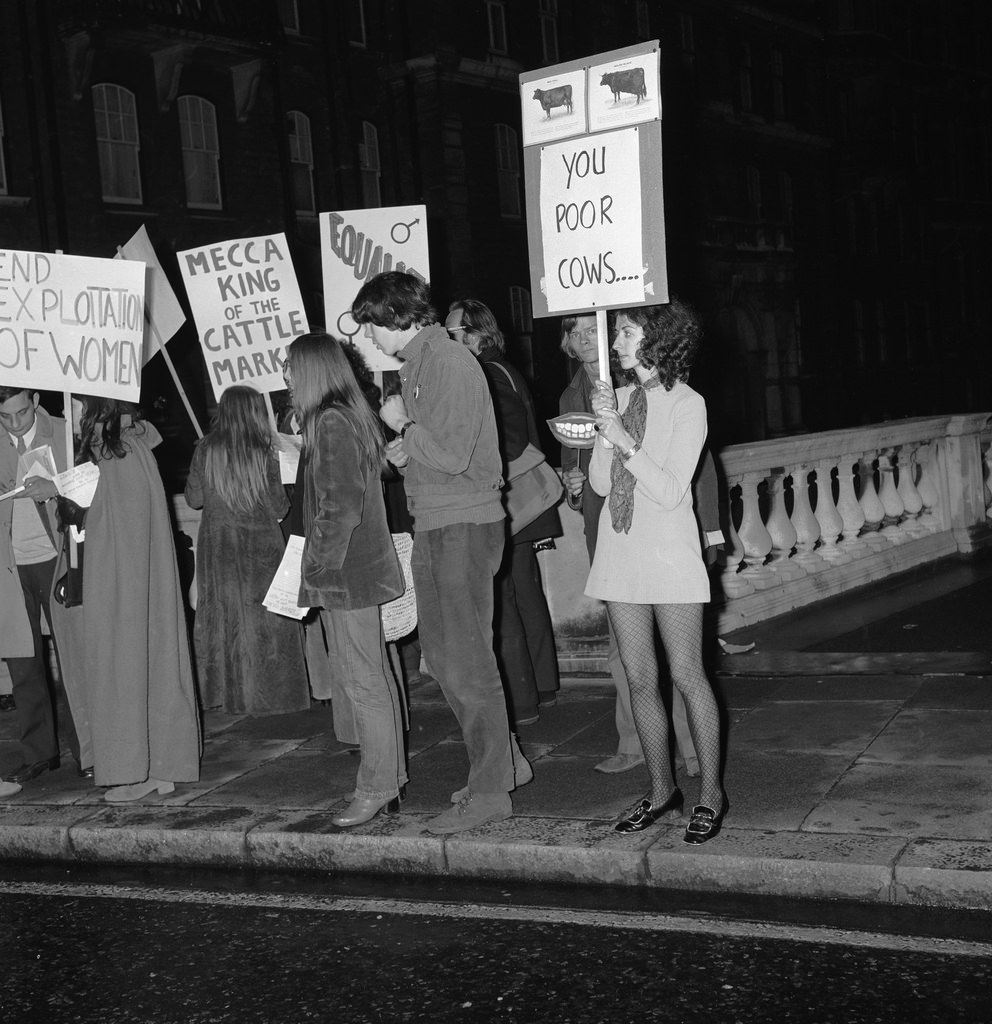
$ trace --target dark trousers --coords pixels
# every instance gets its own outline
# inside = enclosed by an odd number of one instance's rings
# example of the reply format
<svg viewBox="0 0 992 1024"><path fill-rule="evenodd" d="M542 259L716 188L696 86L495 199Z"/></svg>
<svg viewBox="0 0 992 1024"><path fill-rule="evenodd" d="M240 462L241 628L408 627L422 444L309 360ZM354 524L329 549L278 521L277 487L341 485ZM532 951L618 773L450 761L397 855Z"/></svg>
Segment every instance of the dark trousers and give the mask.
<svg viewBox="0 0 992 1024"><path fill-rule="evenodd" d="M5 659L11 678L19 725L23 760L27 765L59 756L60 751L55 692L49 681L45 657L41 621L42 611L51 628L50 598L56 564L56 558L42 563L17 566L26 609L33 636L34 656ZM79 744L71 714L66 713L63 731L74 757L79 757Z"/></svg>
<svg viewBox="0 0 992 1024"><path fill-rule="evenodd" d="M494 576L501 562L504 526L501 522L490 524L457 524L415 533L411 565L418 611L420 641L428 670L435 676L460 725L470 765L469 788L477 794L509 793L513 785L513 769L506 706L493 646Z"/></svg>
<svg viewBox="0 0 992 1024"><path fill-rule="evenodd" d="M539 700L553 696L559 685L557 659L551 619L541 581L539 565L531 541L514 544L508 541L497 579L497 598L494 628L497 652L507 692L507 698L514 721L524 720L536 714Z"/></svg>

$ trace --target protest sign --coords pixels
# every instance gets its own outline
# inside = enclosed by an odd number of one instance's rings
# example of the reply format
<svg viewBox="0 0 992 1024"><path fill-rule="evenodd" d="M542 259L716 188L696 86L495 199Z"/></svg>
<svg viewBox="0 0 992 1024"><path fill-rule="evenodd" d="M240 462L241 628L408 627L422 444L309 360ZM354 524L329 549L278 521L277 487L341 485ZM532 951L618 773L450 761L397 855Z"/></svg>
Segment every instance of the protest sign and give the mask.
<svg viewBox="0 0 992 1024"><path fill-rule="evenodd" d="M533 313L534 317L595 312L614 307L668 302L662 175L661 112L658 41L652 42L520 74L520 96L524 127L524 162ZM565 89L571 104L558 109Z"/></svg>
<svg viewBox="0 0 992 1024"><path fill-rule="evenodd" d="M296 337L308 331L308 324L285 233L231 240L177 253L179 263L194 317L215 398L233 384L246 384L265 394L285 387L282 374L286 346Z"/></svg>
<svg viewBox="0 0 992 1024"><path fill-rule="evenodd" d="M373 371L396 370L401 364L400 360L382 353L364 337L363 330L352 318L350 312L356 294L365 282L380 273L392 270L407 272L429 283L429 256L425 205L321 213L319 218L326 329L332 335L352 341L359 349Z"/></svg>
<svg viewBox="0 0 992 1024"><path fill-rule="evenodd" d="M134 402L139 400L142 365L145 265L99 258L0 249L0 378L7 385L43 390L67 391Z"/></svg>

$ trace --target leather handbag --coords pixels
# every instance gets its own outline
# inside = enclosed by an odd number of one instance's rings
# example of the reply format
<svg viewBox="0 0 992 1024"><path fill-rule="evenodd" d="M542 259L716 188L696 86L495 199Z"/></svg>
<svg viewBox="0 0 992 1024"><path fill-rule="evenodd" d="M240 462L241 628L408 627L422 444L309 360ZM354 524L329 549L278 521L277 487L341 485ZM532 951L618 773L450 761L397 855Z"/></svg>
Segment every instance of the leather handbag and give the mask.
<svg viewBox="0 0 992 1024"><path fill-rule="evenodd" d="M517 533L531 523L543 513L558 504L564 496L564 487L558 474L548 463L544 454L534 444L529 442L519 457L508 462L506 478L503 492L505 509L509 520L511 535ZM519 394L511 374L496 361L493 365L501 370L508 379L514 391ZM536 436L529 409L525 404L531 436Z"/></svg>
<svg viewBox="0 0 992 1024"><path fill-rule="evenodd" d="M511 534L515 534L530 524L544 512L553 507L561 501L564 491L562 482L557 473L548 463L543 453L529 442L521 455L507 465L507 478L504 489L504 504L509 521Z"/></svg>

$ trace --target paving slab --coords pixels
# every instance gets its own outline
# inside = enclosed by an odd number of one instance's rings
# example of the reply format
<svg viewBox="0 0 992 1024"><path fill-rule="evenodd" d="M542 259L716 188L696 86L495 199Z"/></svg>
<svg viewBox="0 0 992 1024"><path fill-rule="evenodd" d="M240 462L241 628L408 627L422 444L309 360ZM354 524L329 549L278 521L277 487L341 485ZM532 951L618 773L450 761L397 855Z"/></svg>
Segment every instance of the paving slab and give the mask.
<svg viewBox="0 0 992 1024"><path fill-rule="evenodd" d="M865 749L901 708L895 701L863 701L859 702L827 701L814 702L800 701L778 701L756 709L733 730L733 741L735 748L844 754L855 757Z"/></svg>
<svg viewBox="0 0 992 1024"><path fill-rule="evenodd" d="M849 755L791 751L781 751L739 747L732 744L728 751L724 776L730 807L728 819L735 827L781 831L797 831L803 826L812 809L818 808L843 778L852 763ZM687 806L691 806L691 794L686 792Z"/></svg>
<svg viewBox="0 0 992 1024"><path fill-rule="evenodd" d="M856 764L838 780L835 787L811 812L804 826L808 831L935 839L986 840L992 835L992 774L987 769L940 765Z"/></svg>
<svg viewBox="0 0 992 1024"><path fill-rule="evenodd" d="M900 711L868 746L861 756L862 763L927 764L958 765L992 768L992 710L973 710L969 715L947 709L914 708Z"/></svg>
<svg viewBox="0 0 992 1024"><path fill-rule="evenodd" d="M302 808L328 808L340 803L345 793L353 789L358 759L346 753L315 749L304 750L293 748L277 758L270 758L254 768L247 765L232 779L204 789L193 802L198 805L256 806L287 809Z"/></svg>

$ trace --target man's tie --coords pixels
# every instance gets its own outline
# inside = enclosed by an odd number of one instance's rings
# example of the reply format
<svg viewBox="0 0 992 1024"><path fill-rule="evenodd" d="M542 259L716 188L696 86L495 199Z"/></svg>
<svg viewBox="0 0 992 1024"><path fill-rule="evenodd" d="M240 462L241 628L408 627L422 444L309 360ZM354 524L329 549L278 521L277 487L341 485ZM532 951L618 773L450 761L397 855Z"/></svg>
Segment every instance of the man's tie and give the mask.
<svg viewBox="0 0 992 1024"><path fill-rule="evenodd" d="M27 451L23 436L19 435L16 441L16 448L19 456L24 454Z"/></svg>

